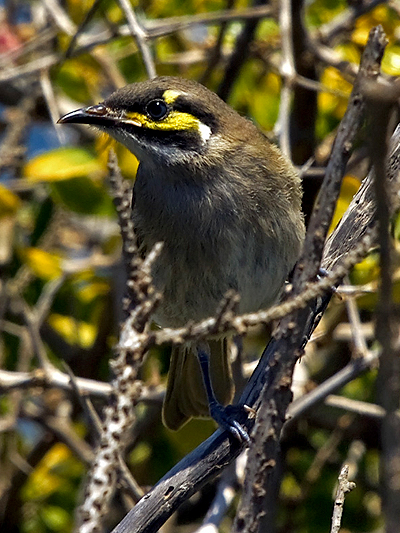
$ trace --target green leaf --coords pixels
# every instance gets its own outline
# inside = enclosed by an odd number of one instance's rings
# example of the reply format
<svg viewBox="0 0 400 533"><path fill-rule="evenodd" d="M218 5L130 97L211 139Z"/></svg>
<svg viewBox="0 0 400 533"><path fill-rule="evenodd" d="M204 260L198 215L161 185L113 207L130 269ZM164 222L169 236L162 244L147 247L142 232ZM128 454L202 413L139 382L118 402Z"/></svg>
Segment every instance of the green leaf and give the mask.
<svg viewBox="0 0 400 533"><path fill-rule="evenodd" d="M54 200L62 203L66 207L73 211L83 214L95 214L108 215L114 212L111 200L103 186L95 182L88 177L80 177L59 181L55 181L51 184L52 196Z"/></svg>
<svg viewBox="0 0 400 533"><path fill-rule="evenodd" d="M48 528L53 531L63 532L69 530L71 525L71 517L69 513L65 510L58 506L50 505L45 505L41 510L40 514L43 521Z"/></svg>

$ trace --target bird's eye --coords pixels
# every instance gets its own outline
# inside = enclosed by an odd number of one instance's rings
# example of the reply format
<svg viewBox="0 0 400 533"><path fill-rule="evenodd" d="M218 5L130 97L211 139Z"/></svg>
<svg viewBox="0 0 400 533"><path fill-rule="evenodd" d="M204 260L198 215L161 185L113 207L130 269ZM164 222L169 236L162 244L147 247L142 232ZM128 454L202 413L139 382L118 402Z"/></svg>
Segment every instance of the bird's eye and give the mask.
<svg viewBox="0 0 400 533"><path fill-rule="evenodd" d="M160 120L166 116L168 112L168 107L164 100L158 99L149 102L146 107L146 111L149 116L154 120Z"/></svg>

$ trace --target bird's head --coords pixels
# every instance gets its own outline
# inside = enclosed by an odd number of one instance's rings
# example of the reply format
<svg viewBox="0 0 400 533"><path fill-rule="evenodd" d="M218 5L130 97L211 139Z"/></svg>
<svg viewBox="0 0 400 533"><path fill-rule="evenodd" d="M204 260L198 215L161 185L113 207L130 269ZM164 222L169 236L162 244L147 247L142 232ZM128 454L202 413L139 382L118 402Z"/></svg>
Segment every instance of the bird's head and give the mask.
<svg viewBox="0 0 400 533"><path fill-rule="evenodd" d="M248 122L243 119L215 94L196 82L174 77L159 77L150 80L129 85L116 91L100 104L79 109L69 113L60 118L59 123L76 123L93 125L124 145L141 161L151 160L168 165L185 161L189 158L201 157L207 154L211 146L216 145L213 140L222 139L225 143L229 142L229 133L238 121Z"/></svg>

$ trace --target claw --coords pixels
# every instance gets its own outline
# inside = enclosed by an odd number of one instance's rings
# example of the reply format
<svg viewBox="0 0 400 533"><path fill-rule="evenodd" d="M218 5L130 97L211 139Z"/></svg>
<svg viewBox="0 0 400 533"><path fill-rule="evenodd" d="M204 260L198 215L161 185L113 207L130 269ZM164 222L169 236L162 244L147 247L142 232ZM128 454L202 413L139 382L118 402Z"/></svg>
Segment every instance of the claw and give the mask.
<svg viewBox="0 0 400 533"><path fill-rule="evenodd" d="M240 442L250 443L250 438L245 428L235 419L231 408L236 406L229 406L225 407L217 402L213 402L210 406L210 414L213 419L219 424L219 426L228 431Z"/></svg>
<svg viewBox="0 0 400 533"><path fill-rule="evenodd" d="M245 404L243 407L244 411L248 414L248 418L250 419L254 419L256 416L256 410L253 408Z"/></svg>

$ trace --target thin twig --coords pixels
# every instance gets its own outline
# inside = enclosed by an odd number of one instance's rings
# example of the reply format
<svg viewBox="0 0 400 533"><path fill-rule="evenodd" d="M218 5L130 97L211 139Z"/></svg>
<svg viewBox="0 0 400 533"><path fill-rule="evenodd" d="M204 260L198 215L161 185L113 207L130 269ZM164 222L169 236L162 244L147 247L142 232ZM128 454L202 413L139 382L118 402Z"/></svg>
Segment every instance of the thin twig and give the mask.
<svg viewBox="0 0 400 533"><path fill-rule="evenodd" d="M332 519L331 533L339 533L341 525L341 520L343 512L343 508L346 494L355 488L355 482L348 482L348 477L349 469L348 465L344 465L342 469L338 478L339 484L336 494L333 514Z"/></svg>
<svg viewBox="0 0 400 533"><path fill-rule="evenodd" d="M50 79L49 75L48 70L42 70L40 74L40 84L44 98L46 102L47 106L53 125L55 125L60 116L60 112ZM65 131L60 128L54 128L59 141L63 146L66 142Z"/></svg>
<svg viewBox="0 0 400 533"><path fill-rule="evenodd" d="M387 41L382 28L378 27L370 31L370 37L362 57L358 77L351 94L347 109L339 127L332 149L332 153L326 169L326 177L322 185L309 225L304 246L304 251L312 252L312 257L303 255L300 259L297 271L299 286L307 281L308 276L313 276L317 274L326 237L332 219L333 213L340 190L341 183L347 162L350 156L350 151L362 121L365 108L365 99L360 90L360 83L365 78L377 78L379 71L379 67ZM311 271L305 268L304 264L313 264Z"/></svg>
<svg viewBox="0 0 400 533"><path fill-rule="evenodd" d="M207 65L202 75L199 80L203 85L207 85L209 79L216 68L221 58L222 52L222 47L225 35L228 28L227 21L223 21L220 25L218 35L215 43L211 51L208 55ZM232 0L228 0L226 8L227 7L229 11L233 7L234 1Z"/></svg>
<svg viewBox="0 0 400 533"><path fill-rule="evenodd" d="M148 77L152 78L156 77L156 71L154 61L149 46L147 42L148 38L147 32L142 27L137 20L136 15L131 5L128 0L118 0L121 7L125 14L130 32L132 36L135 40L138 46Z"/></svg>
<svg viewBox="0 0 400 533"><path fill-rule="evenodd" d="M29 63L23 65L10 67L5 69L0 72L0 82L10 81L15 80L22 77L26 77L34 74L37 75L41 70L45 70L58 63L59 59L58 54L50 54L38 58L29 62Z"/></svg>
<svg viewBox="0 0 400 533"><path fill-rule="evenodd" d="M43 426L56 436L57 440L65 443L68 447L80 460L86 464L90 464L93 459L93 452L91 447L80 437L77 434L73 428L72 424L67 419L49 414L44 412L44 410L32 404L25 404L23 410L21 408L20 417L35 421Z"/></svg>
<svg viewBox="0 0 400 533"><path fill-rule="evenodd" d="M356 355L361 355L366 354L368 350L366 341L362 330L360 317L356 302L354 296L347 296L345 301L350 324L353 341L354 346L356 351Z"/></svg>
<svg viewBox="0 0 400 533"><path fill-rule="evenodd" d="M384 409L379 405L370 403L341 396L333 395L328 395L325 400L325 405L330 407L337 408L362 416L378 420L382 420L386 413ZM400 416L400 412L398 412L398 416Z"/></svg>
<svg viewBox="0 0 400 533"><path fill-rule="evenodd" d="M139 257L133 227L128 223L130 218L130 205L123 202L127 199L126 188L122 188L120 173L115 172L115 160L110 169L115 173L112 180L116 193L116 207L125 206L127 217L119 213L120 222L126 231L124 235L127 241L123 244L132 251L131 260L128 265L128 288L135 296L135 304L129 311L121 328L120 337L116 358L110 362L114 377L112 384L113 391L108 404L104 409L102 430L95 454L95 459L91 467L86 484L85 498L78 511L76 528L79 533L97 533L103 529L103 519L108 514L120 470L121 458L125 448L128 434L136 419L135 408L141 393L142 385L137 378L138 372L148 348L146 340L152 317L160 297L152 285L151 268L162 248L160 243L156 244L145 259ZM124 345L127 328L130 333L130 346ZM132 479L126 478L127 486L132 488L134 483ZM137 486L133 493L134 500L139 493Z"/></svg>
<svg viewBox="0 0 400 533"><path fill-rule="evenodd" d="M234 462L229 465L221 477L216 494L203 521L202 525L193 533L218 533L221 522L225 516L233 501L236 495L238 490L243 482L244 472L248 452L244 451Z"/></svg>
<svg viewBox="0 0 400 533"><path fill-rule="evenodd" d="M213 25L233 21L254 20L263 18L271 15L272 11L271 7L267 5L263 5L237 10L225 10L179 17L169 17L161 20L147 21L143 25L149 39L154 39L188 29L198 25ZM116 28L116 34L108 30L104 30L94 35L88 34L82 34L77 37L77 48L69 53L71 57L85 52L96 46L108 43L111 39L130 35L130 31L127 25L123 25Z"/></svg>
<svg viewBox="0 0 400 533"><path fill-rule="evenodd" d="M53 368L48 370L45 374L42 369L37 369L30 372L20 372L0 370L0 392L3 393L15 389L23 389L39 387L46 388L59 388L63 390L71 391L70 377L56 369ZM112 386L108 383L92 380L85 378L76 377L75 379L78 387L82 394L86 393L99 398L108 398L113 391Z"/></svg>
<svg viewBox="0 0 400 533"><path fill-rule="evenodd" d="M374 366L378 361L380 353L372 351L367 353L364 357L355 358L342 369L326 380L312 391L294 401L289 407L287 413L288 420L292 423L297 418L305 413L315 405L319 403L333 393L341 389L343 386L352 381L357 377Z"/></svg>
<svg viewBox="0 0 400 533"><path fill-rule="evenodd" d="M76 31L76 26L57 0L42 0L43 4L54 21L58 29L66 33L67 35L72 36Z"/></svg>
<svg viewBox="0 0 400 533"><path fill-rule="evenodd" d="M293 81L296 75L293 49L292 20L291 11L292 9L291 0L281 0L280 4L279 21L281 33L282 57L280 68L280 73L283 79L283 85L280 98L279 115L277 122L277 126L279 131L280 147L283 153L291 160L290 133L290 109L292 97L292 91Z"/></svg>

